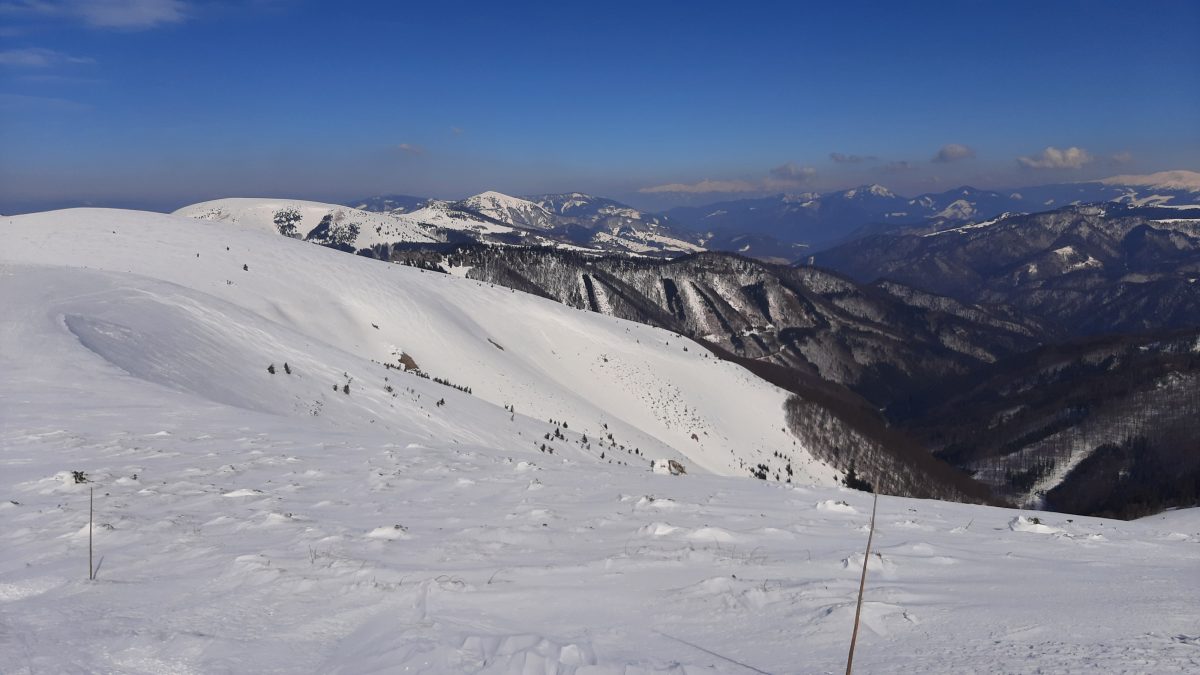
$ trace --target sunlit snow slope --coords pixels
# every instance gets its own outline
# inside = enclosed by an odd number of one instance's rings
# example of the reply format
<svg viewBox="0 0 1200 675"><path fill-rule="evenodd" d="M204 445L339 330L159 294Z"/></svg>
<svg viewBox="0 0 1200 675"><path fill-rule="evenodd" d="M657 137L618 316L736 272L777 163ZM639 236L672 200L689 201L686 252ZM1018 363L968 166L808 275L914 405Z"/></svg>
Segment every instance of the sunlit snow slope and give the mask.
<svg viewBox="0 0 1200 675"><path fill-rule="evenodd" d="M604 458L646 464L653 458L681 458L686 465L719 473L748 475L747 467L778 451L792 457L796 483L833 483L833 471L815 462L783 428L784 392L736 366L717 360L692 342L663 331L562 306L557 303L472 281L364 259L281 237L263 229L140 212L109 210L71 210L4 219L6 262L60 267L42 286L71 285L56 295L71 298L80 284L95 289L85 302L45 299L36 306L108 362L140 378L214 402L278 414L338 417L346 423L405 427L407 410L394 391L421 379L377 364L399 365L402 353L424 373L467 389L501 413L507 405L519 415L564 424L570 432L588 435L596 460L602 452L599 441L618 446ZM458 414L460 392L449 387L434 388L451 403L432 412L443 424L471 431L479 424ZM278 373L285 361L298 369L297 378ZM351 395L334 392L349 381Z"/></svg>
<svg viewBox="0 0 1200 675"><path fill-rule="evenodd" d="M455 673L592 675L843 672L871 506L867 493L717 475L772 449L794 456L798 482L833 480L779 429L783 394L673 335L461 279L370 261L239 225L124 211L77 210L0 219L0 625L0 673ZM1200 510L1190 509L1130 522L887 497L879 505L855 665L860 673L1200 672ZM395 362L401 350L426 373L472 389L473 395L378 363ZM95 580L88 580L88 496L95 490ZM645 457L683 459L686 477L650 472Z"/></svg>
<svg viewBox="0 0 1200 675"><path fill-rule="evenodd" d="M359 229L356 236L347 236L351 245L359 249L375 245L408 242L428 243L436 241L417 221L406 216L372 212L331 204L310 201L248 198L227 198L193 204L175 211L175 215L198 219L234 223L273 233L281 233L277 221L281 214L294 213L295 236L304 239L326 219L336 235L339 228L354 224Z"/></svg>

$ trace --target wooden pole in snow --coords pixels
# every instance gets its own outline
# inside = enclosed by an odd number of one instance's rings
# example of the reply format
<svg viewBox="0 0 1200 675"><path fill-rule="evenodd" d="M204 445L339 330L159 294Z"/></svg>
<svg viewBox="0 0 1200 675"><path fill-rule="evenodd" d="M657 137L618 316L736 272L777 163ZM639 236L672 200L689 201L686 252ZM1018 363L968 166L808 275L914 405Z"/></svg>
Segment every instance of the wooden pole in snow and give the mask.
<svg viewBox="0 0 1200 675"><path fill-rule="evenodd" d="M88 576L89 580L94 580L93 553L93 527L94 505L94 487L89 487L89 572Z"/></svg>
<svg viewBox="0 0 1200 675"><path fill-rule="evenodd" d="M878 498L877 491L874 496L867 546L860 578L860 584L858 592L857 604L847 662L846 675L852 675L853 660L861 613L867 570L875 524L876 510Z"/></svg>

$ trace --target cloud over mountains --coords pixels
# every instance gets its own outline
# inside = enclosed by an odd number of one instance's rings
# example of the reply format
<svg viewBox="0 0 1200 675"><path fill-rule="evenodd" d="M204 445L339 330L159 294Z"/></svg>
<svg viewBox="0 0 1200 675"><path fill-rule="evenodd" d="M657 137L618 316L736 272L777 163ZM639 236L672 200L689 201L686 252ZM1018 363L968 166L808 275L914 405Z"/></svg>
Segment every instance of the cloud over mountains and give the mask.
<svg viewBox="0 0 1200 675"><path fill-rule="evenodd" d="M1079 169L1094 160L1092 155L1085 150L1074 146L1064 149L1059 149L1049 145L1039 155L1018 157L1016 162L1023 167L1031 169Z"/></svg>

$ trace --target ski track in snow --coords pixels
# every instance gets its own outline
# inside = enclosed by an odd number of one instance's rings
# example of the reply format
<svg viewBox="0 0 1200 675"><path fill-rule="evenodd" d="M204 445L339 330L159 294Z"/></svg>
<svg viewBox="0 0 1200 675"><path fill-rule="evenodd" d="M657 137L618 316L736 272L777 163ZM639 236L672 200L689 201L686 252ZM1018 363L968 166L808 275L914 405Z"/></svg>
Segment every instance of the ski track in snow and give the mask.
<svg viewBox="0 0 1200 675"><path fill-rule="evenodd" d="M819 673L842 672L871 508L870 495L838 488L771 483L701 471L725 472L729 445L782 443L789 438L753 428L776 419L779 394L730 365L705 363L679 337L441 275L423 274L219 223L180 239L170 217L86 210L0 221L7 239L0 263L0 626L0 672L260 673ZM1132 523L882 496L856 658L857 673L1047 672L1180 673L1200 671L1200 509L1181 510ZM601 440L604 413L618 441L689 463L687 476L662 475ZM394 360L388 345L409 349L424 369L474 387L474 396L370 362ZM98 579L86 580L88 489L95 488ZM559 440L545 418L571 417ZM630 460L630 467L606 463L599 452ZM814 464L809 481L832 477ZM86 471L90 483L75 483L71 471ZM687 435L701 428L706 450ZM351 395L332 390L349 379Z"/></svg>

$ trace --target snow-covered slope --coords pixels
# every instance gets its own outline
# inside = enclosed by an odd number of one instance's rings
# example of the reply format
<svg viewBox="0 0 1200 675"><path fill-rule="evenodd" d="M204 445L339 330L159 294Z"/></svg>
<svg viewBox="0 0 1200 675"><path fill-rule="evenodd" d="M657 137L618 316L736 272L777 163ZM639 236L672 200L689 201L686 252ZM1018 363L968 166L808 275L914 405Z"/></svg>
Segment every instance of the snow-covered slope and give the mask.
<svg viewBox="0 0 1200 675"><path fill-rule="evenodd" d="M414 220L425 225L468 233L475 235L504 234L514 233L517 228L479 218L473 214L459 210L453 202L433 200L421 208L413 211L408 215Z"/></svg>
<svg viewBox="0 0 1200 675"><path fill-rule="evenodd" d="M489 191L466 198L455 205L460 208L471 211L501 222L529 229L544 230L552 229L555 225L553 215L540 205L529 201L493 191Z"/></svg>
<svg viewBox="0 0 1200 675"><path fill-rule="evenodd" d="M1170 190L1200 192L1200 172L1181 170L1173 170L1144 175L1122 175L1100 180L1099 182L1109 185L1130 186L1140 186Z"/></svg>
<svg viewBox="0 0 1200 675"><path fill-rule="evenodd" d="M412 217L360 210L338 205L307 201L252 198L229 198L198 203L176 210L174 215L206 220L221 221L249 226L263 231L284 234L289 222L293 228L288 236L323 243L342 241L356 249L368 248L374 245L407 242L430 243L438 241Z"/></svg>
<svg viewBox="0 0 1200 675"><path fill-rule="evenodd" d="M162 339L148 325L97 349L141 352L158 350L161 342L189 355L202 347L195 336L203 334L213 356L263 344L287 345L299 359L305 342L327 346L356 359L396 365L404 352L426 373L472 389L474 396L537 418L567 422L572 430L597 438L612 433L619 443L656 457L677 456L668 450L676 447L691 463L718 473L743 473L761 457L794 446L794 438L782 431L784 392L762 382L740 368L713 358L695 344L666 332L565 307L553 302L470 281L350 256L249 228L217 221L198 226L188 218L127 211L73 210L6 219L3 226L12 240L2 255L11 262L50 264L130 274L181 287L179 293L196 299L158 304L129 316L92 316L63 308L61 315L79 316L85 330L109 336L108 323L124 326L152 313ZM302 411L332 389L332 380L301 393L268 389L240 395L216 392L224 381L229 389L278 386L265 370L269 362L289 360L260 349L236 363L227 358L191 374L165 368L144 378L191 392L209 401L245 406L244 399L271 413ZM344 370L370 391L383 390L383 366L352 373L331 357L308 355L331 370ZM832 472L810 463L805 452L796 462L804 480L830 481ZM173 306L197 306L196 311L180 313ZM290 339L276 334L277 327L293 332ZM223 304L220 308L207 306L208 297Z"/></svg>
<svg viewBox="0 0 1200 675"><path fill-rule="evenodd" d="M668 256L702 251L701 237L672 227L664 218L641 212L613 200L577 193L538 196L525 199L490 191L458 201L427 200L414 210L408 210L405 215L430 230L435 236L442 235L457 241L461 234L480 242L495 244L538 246L597 253L623 252L635 255ZM396 201L386 197L374 197L358 202L373 209L390 207Z"/></svg>
<svg viewBox="0 0 1200 675"><path fill-rule="evenodd" d="M700 461L716 469L760 443L803 456L771 427L781 394L669 334L476 283L348 256L237 225L120 211L75 210L0 220L0 595L0 672L662 673L817 672L842 670L871 503L866 493L717 476L694 470ZM1192 509L1131 523L882 497L855 662L861 672L1190 672L1200 667L1199 513ZM689 476L660 475L620 445L688 462ZM473 389L473 395L371 361L394 361L400 349L430 374ZM88 492L94 487L97 580L87 582ZM819 466L803 466L804 480L828 480Z"/></svg>

